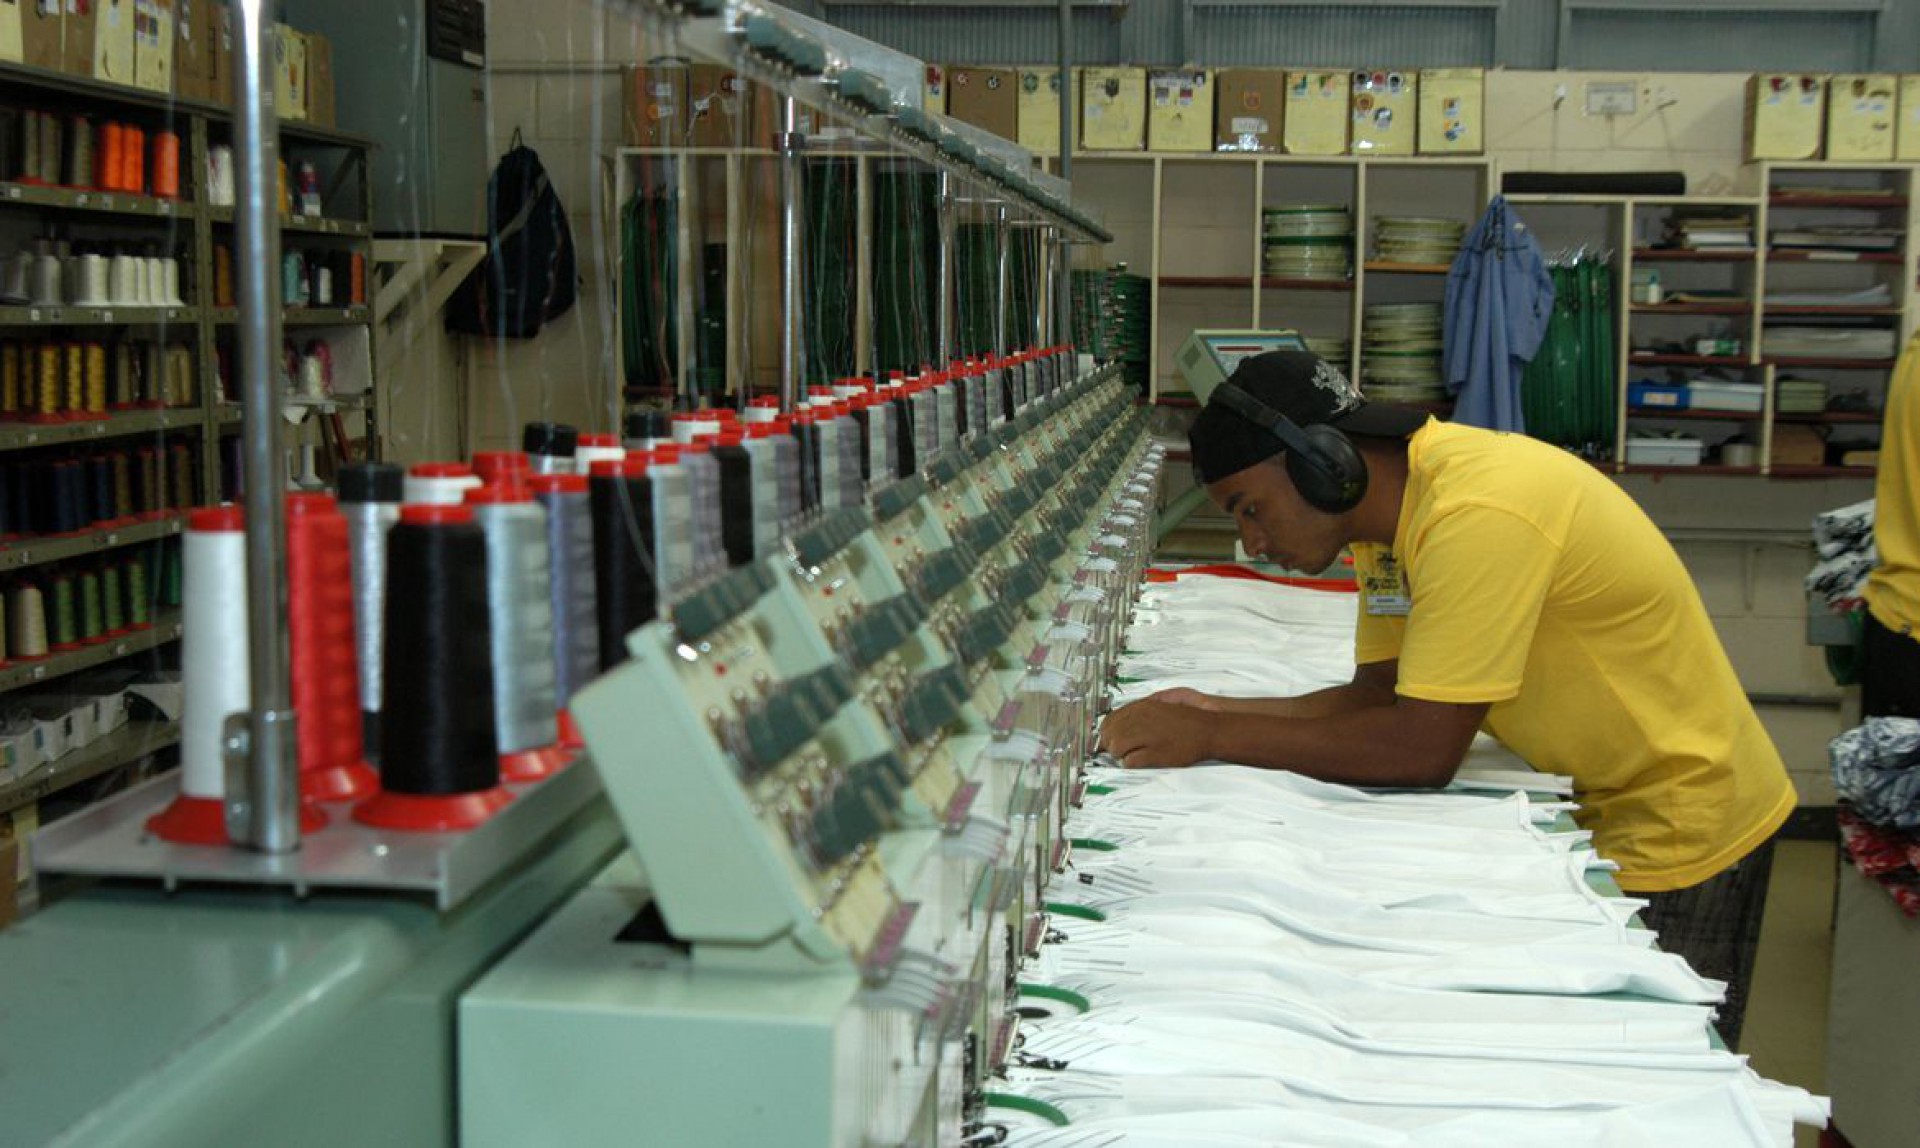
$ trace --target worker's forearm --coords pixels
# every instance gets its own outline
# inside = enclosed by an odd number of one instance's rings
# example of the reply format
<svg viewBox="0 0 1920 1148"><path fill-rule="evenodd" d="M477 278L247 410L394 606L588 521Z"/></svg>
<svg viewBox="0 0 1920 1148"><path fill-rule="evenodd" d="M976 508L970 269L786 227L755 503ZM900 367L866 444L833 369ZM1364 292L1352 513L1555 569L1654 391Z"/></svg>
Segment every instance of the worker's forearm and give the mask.
<svg viewBox="0 0 1920 1148"><path fill-rule="evenodd" d="M1416 748L1429 741L1410 728L1407 712L1392 705L1366 705L1356 702L1352 709L1310 719L1255 713L1225 713L1210 727L1208 756L1217 760L1266 768L1283 769L1325 781L1367 786L1437 787L1450 781L1459 760Z"/></svg>
<svg viewBox="0 0 1920 1148"><path fill-rule="evenodd" d="M1285 718L1315 718L1350 712L1364 708L1391 705L1394 699L1392 690L1357 682L1350 682L1303 695L1285 698L1218 698L1208 707L1216 712Z"/></svg>

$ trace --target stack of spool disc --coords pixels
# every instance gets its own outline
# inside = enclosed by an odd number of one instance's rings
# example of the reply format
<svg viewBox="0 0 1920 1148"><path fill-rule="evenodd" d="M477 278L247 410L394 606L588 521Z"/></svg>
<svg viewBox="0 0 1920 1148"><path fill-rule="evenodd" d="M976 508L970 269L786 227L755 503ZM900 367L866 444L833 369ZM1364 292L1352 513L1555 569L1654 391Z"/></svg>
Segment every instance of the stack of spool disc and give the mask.
<svg viewBox="0 0 1920 1148"><path fill-rule="evenodd" d="M1438 402L1446 397L1441 363L1443 309L1440 303L1377 304L1366 308L1363 320L1362 388L1369 398L1386 402Z"/></svg>
<svg viewBox="0 0 1920 1148"><path fill-rule="evenodd" d="M1352 344L1350 337L1343 335L1322 336L1318 335L1308 335L1303 337L1309 351L1320 358L1340 368L1345 371L1350 360Z"/></svg>
<svg viewBox="0 0 1920 1148"><path fill-rule="evenodd" d="M1316 280L1344 280L1352 275L1352 218L1348 207L1338 204L1299 204L1263 209L1263 273L1268 276Z"/></svg>
<svg viewBox="0 0 1920 1148"><path fill-rule="evenodd" d="M1450 264L1458 253L1465 231L1465 223L1444 218L1387 216L1375 216L1375 258L1382 262L1425 265Z"/></svg>

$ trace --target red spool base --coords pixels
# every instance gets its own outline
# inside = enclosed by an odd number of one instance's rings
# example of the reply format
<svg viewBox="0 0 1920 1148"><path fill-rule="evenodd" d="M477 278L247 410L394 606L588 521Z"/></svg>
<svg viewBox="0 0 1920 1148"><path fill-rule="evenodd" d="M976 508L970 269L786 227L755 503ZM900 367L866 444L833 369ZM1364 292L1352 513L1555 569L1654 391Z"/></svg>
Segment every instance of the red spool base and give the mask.
<svg viewBox="0 0 1920 1148"><path fill-rule="evenodd" d="M177 844L223 846L230 845L225 823L224 801L217 799L200 798L181 794L166 809L150 818L146 824L148 831L163 839ZM324 812L304 803L301 808L301 830L304 835L317 832L327 825L328 819Z"/></svg>
<svg viewBox="0 0 1920 1148"><path fill-rule="evenodd" d="M504 781L519 783L538 781L553 775L571 763L574 755L557 743L552 745L500 756L500 773Z"/></svg>
<svg viewBox="0 0 1920 1148"><path fill-rule="evenodd" d="M558 732L558 744L565 749L575 751L584 749L586 745L583 734L569 710L563 709L557 712Z"/></svg>
<svg viewBox="0 0 1920 1148"><path fill-rule="evenodd" d="M353 808L352 815L355 820L372 827L407 832L442 832L467 830L482 824L512 800L514 796L503 788L496 788L468 794L426 796L380 791Z"/></svg>
<svg viewBox="0 0 1920 1148"><path fill-rule="evenodd" d="M312 802L340 802L360 799L374 793L378 787L377 773L365 763L354 763L318 770L303 770L300 775L302 800Z"/></svg>

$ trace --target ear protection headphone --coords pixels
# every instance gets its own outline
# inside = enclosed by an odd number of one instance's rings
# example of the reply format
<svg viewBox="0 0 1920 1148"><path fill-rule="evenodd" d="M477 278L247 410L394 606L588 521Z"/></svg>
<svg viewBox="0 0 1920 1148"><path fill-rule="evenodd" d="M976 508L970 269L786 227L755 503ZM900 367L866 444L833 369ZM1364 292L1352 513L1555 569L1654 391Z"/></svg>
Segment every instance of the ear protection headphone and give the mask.
<svg viewBox="0 0 1920 1148"><path fill-rule="evenodd" d="M1347 436L1332 426L1318 424L1302 427L1235 384L1225 383L1215 388L1209 400L1220 403L1276 437L1287 447L1286 472L1308 505L1327 514L1341 514L1359 505L1368 487L1368 471L1362 455Z"/></svg>

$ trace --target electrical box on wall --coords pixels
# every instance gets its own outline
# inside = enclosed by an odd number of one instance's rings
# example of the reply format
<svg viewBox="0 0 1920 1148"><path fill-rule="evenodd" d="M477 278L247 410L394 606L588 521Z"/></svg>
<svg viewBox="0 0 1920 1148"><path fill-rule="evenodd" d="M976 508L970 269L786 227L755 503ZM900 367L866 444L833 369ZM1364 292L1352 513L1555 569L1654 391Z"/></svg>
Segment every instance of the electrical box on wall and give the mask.
<svg viewBox="0 0 1920 1148"><path fill-rule="evenodd" d="M339 48L333 60L335 118L341 130L371 137L377 143L370 160L375 230L382 234L475 237L486 228L486 186L495 158L487 151L485 6L482 0L286 0L284 20L294 27L323 34Z"/></svg>
<svg viewBox="0 0 1920 1148"><path fill-rule="evenodd" d="M1826 85L1821 75L1765 73L1752 76L1748 82L1745 127L1747 159L1754 160L1812 160L1820 156L1825 117Z"/></svg>
<svg viewBox="0 0 1920 1148"><path fill-rule="evenodd" d="M1834 75L1828 84L1826 160L1835 161L1876 162L1894 158L1895 145L1896 79L1890 75Z"/></svg>
<svg viewBox="0 0 1920 1148"><path fill-rule="evenodd" d="M1355 71L1351 88L1352 122L1351 146L1355 154L1380 155L1412 155L1415 150L1415 129L1418 107L1417 74L1411 71L1376 71Z"/></svg>
<svg viewBox="0 0 1920 1148"><path fill-rule="evenodd" d="M1313 155L1338 155L1346 153L1348 144L1350 77L1346 72L1316 72L1296 71L1288 73L1282 131L1285 151L1290 154Z"/></svg>

